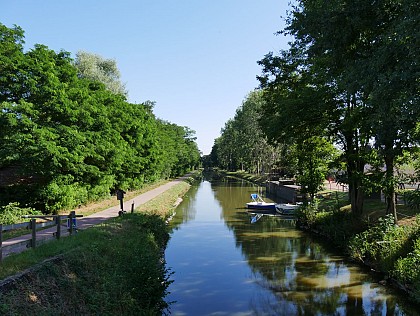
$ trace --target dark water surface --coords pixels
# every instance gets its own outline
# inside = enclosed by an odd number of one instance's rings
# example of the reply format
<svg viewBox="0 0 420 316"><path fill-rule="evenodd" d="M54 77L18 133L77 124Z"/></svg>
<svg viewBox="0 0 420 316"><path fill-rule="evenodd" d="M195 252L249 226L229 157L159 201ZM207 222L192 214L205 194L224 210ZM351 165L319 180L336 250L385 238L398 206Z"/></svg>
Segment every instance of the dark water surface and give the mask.
<svg viewBox="0 0 420 316"><path fill-rule="evenodd" d="M295 222L275 216L264 216L255 223L251 224L251 216L244 207L250 199L250 194L258 192L263 194L262 188L256 187L240 180L225 179L216 181L202 181L193 186L177 209L176 215L171 224L172 230L171 237L165 254L168 267L173 271L172 283L169 289L168 302L174 302L170 309L172 315L383 315L418 315L416 308L405 302L404 297L382 286L370 274L356 266L348 263L340 256L334 254L321 243L310 238L307 234L295 229Z"/></svg>

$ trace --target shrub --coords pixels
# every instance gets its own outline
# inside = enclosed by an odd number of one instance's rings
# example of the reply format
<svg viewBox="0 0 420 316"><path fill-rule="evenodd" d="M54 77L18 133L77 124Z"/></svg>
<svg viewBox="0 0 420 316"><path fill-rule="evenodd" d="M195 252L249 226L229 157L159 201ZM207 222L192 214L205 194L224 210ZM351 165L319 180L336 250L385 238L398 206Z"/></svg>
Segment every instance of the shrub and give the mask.
<svg viewBox="0 0 420 316"><path fill-rule="evenodd" d="M13 202L15 203L10 203L4 207L0 209L0 223L4 225L13 224L23 222L22 217L24 215L41 215L42 213L33 209L34 208L21 208L17 202Z"/></svg>
<svg viewBox="0 0 420 316"><path fill-rule="evenodd" d="M399 280L407 284L413 290L412 294L417 302L420 302L420 247L420 237L415 240L414 244L413 249L406 257L398 259L395 265L394 271L392 273L393 276Z"/></svg>
<svg viewBox="0 0 420 316"><path fill-rule="evenodd" d="M359 234L352 238L349 244L349 252L351 257L364 262L368 262L373 265L382 272L388 272L392 270L395 261L401 256L403 256L410 251L411 241L416 233L416 228L403 226L402 227L394 225L394 220L391 214L387 216L378 220L378 224Z"/></svg>
<svg viewBox="0 0 420 316"><path fill-rule="evenodd" d="M410 190L412 191L407 190L405 191L404 192L404 199L409 207L415 209L419 209L420 207L420 190Z"/></svg>
<svg viewBox="0 0 420 316"><path fill-rule="evenodd" d="M299 222L298 224L317 231L321 235L326 237L337 246L344 249L347 245L347 241L357 233L363 229L365 225L357 218L354 218L349 210L341 209L338 203L331 207L332 211L319 211L319 206L318 201L316 198L314 202L301 209L298 214Z"/></svg>
<svg viewBox="0 0 420 316"><path fill-rule="evenodd" d="M88 194L87 189L78 185L77 183L69 184L60 183L59 181L54 181L47 185L42 192L42 198L45 202L45 210L49 213L56 213L60 210L72 209L80 204L87 202L88 198Z"/></svg>

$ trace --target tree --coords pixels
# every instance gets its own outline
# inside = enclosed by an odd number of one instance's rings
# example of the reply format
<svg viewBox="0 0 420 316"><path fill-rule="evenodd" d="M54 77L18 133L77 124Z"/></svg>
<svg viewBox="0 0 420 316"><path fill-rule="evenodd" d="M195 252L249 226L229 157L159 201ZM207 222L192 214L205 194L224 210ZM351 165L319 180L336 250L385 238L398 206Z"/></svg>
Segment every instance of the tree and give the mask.
<svg viewBox="0 0 420 316"><path fill-rule="evenodd" d="M418 74L420 70L420 60L418 52L420 48L416 21L420 18L420 10L414 2L409 0L385 1L380 5L376 7L377 25L381 25L380 30L370 41L375 44L372 53L365 61L365 65L371 69L370 75L362 78L363 83L372 87L368 101L372 109L372 121L371 125L375 136L375 146L383 160L385 169L382 185L387 204L387 213L393 214L396 224L397 220L395 190L395 163L403 153L418 142L414 138L416 126L420 115L419 94L419 83Z"/></svg>
<svg viewBox="0 0 420 316"><path fill-rule="evenodd" d="M227 121L221 132L221 136L216 140L212 150L212 154L213 164L228 170L236 170L240 169L255 173L267 172L271 171L273 165L278 161L279 153L278 147L268 143L267 137L263 133L259 123L262 108L264 100L262 96L263 91L252 91L246 98L240 107L236 111L234 118Z"/></svg>
<svg viewBox="0 0 420 316"><path fill-rule="evenodd" d="M153 105L150 101L143 104L127 103L124 94L111 92L103 83L80 76L67 51L56 52L43 45L37 45L27 52L23 52L23 32L19 27L9 29L0 25L0 54L0 65L4 71L0 79L0 173L9 168L19 180L6 187L0 187L2 203L8 204L17 196L19 202L37 207L47 212L55 212L61 209L71 209L82 203L99 199L117 188L127 189L140 187L144 182L152 181L167 175L178 175L198 165L200 156L194 137L194 132L186 127L172 126L170 133L160 133L161 125L152 112ZM164 143L175 145L168 155ZM169 165L169 171L164 168Z"/></svg>
<svg viewBox="0 0 420 316"><path fill-rule="evenodd" d="M4 25L0 23L0 99L0 103L5 101L12 102L17 101L25 94L22 90L24 86L23 84L26 74L22 66L25 61L23 52L24 38L24 32L20 27L16 26L12 28L8 28Z"/></svg>
<svg viewBox="0 0 420 316"><path fill-rule="evenodd" d="M360 216L363 211L364 189L364 168L371 150L370 142L373 136L371 121L372 109L368 101L372 88L372 83L359 79L366 77L372 78L367 72L370 68L364 63L367 57L372 55L377 24L377 2L359 0L350 4L344 1L302 0L294 8L284 33L295 37L290 49L279 56L267 55L260 63L263 67L263 75L260 79L262 86L269 90L268 96L274 105L272 109L266 108L266 115L271 115L284 122L274 137L285 137L289 134L297 135L312 134L334 137L336 143L341 145L347 165L350 199L353 213ZM294 119L288 122L285 118L294 113Z"/></svg>
<svg viewBox="0 0 420 316"><path fill-rule="evenodd" d="M120 73L117 67L116 61L112 59L105 59L99 55L81 51L76 54L76 58L74 64L78 70L80 78L86 78L94 81L98 81L104 84L108 90L116 94L121 94L127 96L127 92L124 84L120 80Z"/></svg>
<svg viewBox="0 0 420 316"><path fill-rule="evenodd" d="M326 139L315 136L294 144L290 158L294 158L297 181L300 184L302 193L307 193L310 195L310 199L313 200L317 192L322 189L326 176L331 168L331 164L335 161L339 154L338 150Z"/></svg>

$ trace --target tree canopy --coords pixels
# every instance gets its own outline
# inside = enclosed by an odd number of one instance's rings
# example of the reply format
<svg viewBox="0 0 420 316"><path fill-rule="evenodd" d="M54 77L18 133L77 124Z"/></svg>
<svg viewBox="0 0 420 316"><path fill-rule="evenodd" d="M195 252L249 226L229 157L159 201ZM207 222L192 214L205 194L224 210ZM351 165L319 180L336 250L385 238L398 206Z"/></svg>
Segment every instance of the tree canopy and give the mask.
<svg viewBox="0 0 420 316"><path fill-rule="evenodd" d="M333 138L343 151L343 158L346 164L353 213L361 214L363 210L363 196L368 190L364 172L367 164L372 163L372 157L379 157L382 161L383 179L382 188L387 197L388 211L395 216L394 169L396 159L418 142L415 131L418 120L420 107L418 103L419 83L418 32L415 25L419 17L419 10L412 0L398 0L376 1L358 0L351 3L341 0L302 0L297 2L287 20L287 27L281 33L294 36L289 49L277 55L269 53L259 62L264 72L259 78L262 87L267 90L267 100L264 113L266 132L272 139L299 138L305 139L312 134Z"/></svg>
<svg viewBox="0 0 420 316"><path fill-rule="evenodd" d="M198 166L200 155L191 129L160 121L154 116L150 102L139 104L130 104L121 90L111 90L104 78L91 76L77 68L69 53L62 51L57 53L43 45L37 45L25 53L23 49L24 33L20 27L8 28L0 23L0 126L0 173L14 172L15 179L22 179L7 183L0 183L2 204L16 201L33 206L48 212L72 208L79 204L98 199L109 194L117 188L127 189L140 187L143 183L162 178L177 176ZM95 55L96 63L102 64L105 77L116 79L117 70L114 62L105 61ZM82 59L79 54L79 66Z"/></svg>
<svg viewBox="0 0 420 316"><path fill-rule="evenodd" d="M396 174L395 167L399 161L406 160L407 154L418 152L420 107L419 103L420 81L419 39L418 24L420 17L420 8L414 0L393 0L377 1L359 0L351 2L340 0L300 0L295 2L286 20L286 27L277 34L292 37L288 48L277 53L269 52L258 63L262 68L262 74L258 76L261 90L251 94L233 118L227 122L210 155L212 163L227 169L243 169L254 171L260 169L249 167L258 164L258 157L271 157L272 153L279 153L266 161L267 166L281 166L296 176L312 196L326 173L325 167L334 159L346 168L345 178L348 184L352 212L358 216L363 215L363 206L366 193L379 188L385 193L388 213L392 213L397 222L395 199ZM341 156L337 159L334 147L340 148ZM252 111L247 107L252 103Z"/></svg>

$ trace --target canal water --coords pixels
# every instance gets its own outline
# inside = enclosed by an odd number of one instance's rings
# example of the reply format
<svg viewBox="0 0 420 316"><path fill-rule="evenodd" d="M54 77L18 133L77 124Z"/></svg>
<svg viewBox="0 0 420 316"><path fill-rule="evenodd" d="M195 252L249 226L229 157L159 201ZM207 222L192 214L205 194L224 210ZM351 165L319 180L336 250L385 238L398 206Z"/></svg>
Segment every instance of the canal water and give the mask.
<svg viewBox="0 0 420 316"><path fill-rule="evenodd" d="M403 296L379 284L374 277L357 266L350 264L326 245L313 239L303 232L295 229L295 221L275 216L263 216L256 223L251 223L252 216L245 208L245 203L249 202L251 193L264 194L263 188L254 186L241 180L227 178L216 180L204 180L193 186L176 210L176 214L171 223L171 236L165 255L167 266L172 272L172 280L166 300L171 303L170 311L172 315L348 315L418 315L416 308L407 303Z"/></svg>

